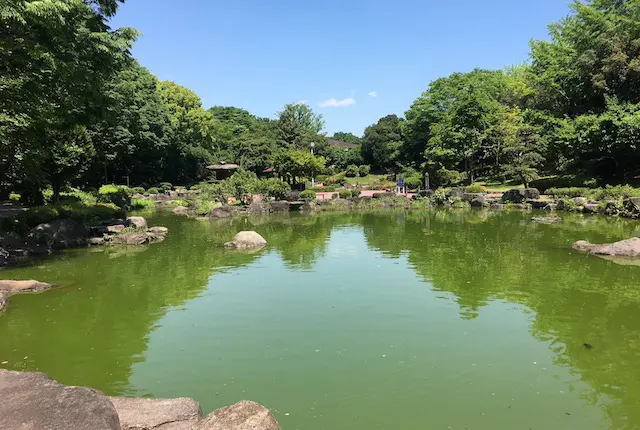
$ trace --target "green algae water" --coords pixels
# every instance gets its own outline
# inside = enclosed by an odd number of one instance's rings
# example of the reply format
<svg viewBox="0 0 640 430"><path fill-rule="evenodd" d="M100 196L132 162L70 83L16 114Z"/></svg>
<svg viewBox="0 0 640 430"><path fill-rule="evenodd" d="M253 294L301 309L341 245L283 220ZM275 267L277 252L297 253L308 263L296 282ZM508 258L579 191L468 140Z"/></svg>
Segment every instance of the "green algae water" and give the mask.
<svg viewBox="0 0 640 430"><path fill-rule="evenodd" d="M284 430L369 429L640 429L640 269L573 252L569 247L574 240L613 241L640 234L640 223L578 215L565 218L562 225L539 225L529 222L530 214L504 212L436 211L415 213L357 214L251 218L220 222L188 220L160 213L148 216L150 224L170 227L168 239L149 248L75 250L38 261L31 266L4 270L0 276L10 279L35 279L59 284L62 288L39 295L14 296L0 320L0 366L8 369L44 371L62 383L95 387L110 395L169 397L189 396L199 400L205 412L246 398L271 407ZM269 241L268 248L253 254L226 251L222 245L241 230L256 230Z"/></svg>

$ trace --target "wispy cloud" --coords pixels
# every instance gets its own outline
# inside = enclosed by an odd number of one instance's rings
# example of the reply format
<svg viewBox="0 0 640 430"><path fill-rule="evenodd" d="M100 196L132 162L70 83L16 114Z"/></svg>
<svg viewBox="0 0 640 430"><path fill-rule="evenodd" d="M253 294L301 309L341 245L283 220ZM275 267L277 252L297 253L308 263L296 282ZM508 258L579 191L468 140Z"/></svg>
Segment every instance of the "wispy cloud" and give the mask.
<svg viewBox="0 0 640 430"><path fill-rule="evenodd" d="M334 98L331 98L320 102L320 107L347 107L356 103L356 100L353 98L347 98L339 100Z"/></svg>
<svg viewBox="0 0 640 430"><path fill-rule="evenodd" d="M376 91L372 91L368 93L368 96L373 97L377 97L377 93Z"/></svg>

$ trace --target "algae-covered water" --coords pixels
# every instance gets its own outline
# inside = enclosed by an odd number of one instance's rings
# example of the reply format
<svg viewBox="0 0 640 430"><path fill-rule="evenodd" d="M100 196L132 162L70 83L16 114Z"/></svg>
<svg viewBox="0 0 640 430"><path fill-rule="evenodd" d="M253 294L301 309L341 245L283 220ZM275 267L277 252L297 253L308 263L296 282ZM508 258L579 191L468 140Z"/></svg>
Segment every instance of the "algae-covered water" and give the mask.
<svg viewBox="0 0 640 430"><path fill-rule="evenodd" d="M158 214L147 216L151 224L170 227L168 239L147 249L99 249L71 251L36 262L33 266L3 270L0 276L9 279L36 279L61 285L60 289L37 295L13 296L0 322L0 368L44 371L62 383L95 387L108 394L165 397L190 396L200 401L204 412L245 399L257 400L273 410L284 430L395 429L640 429L640 269L576 253L569 248L573 240L612 241L640 234L639 223L595 217L568 216L562 225L539 225L529 222L530 214L513 212L436 211L415 213L355 214L254 218L211 223ZM254 255L227 251L221 246L240 230L258 230L271 245Z"/></svg>

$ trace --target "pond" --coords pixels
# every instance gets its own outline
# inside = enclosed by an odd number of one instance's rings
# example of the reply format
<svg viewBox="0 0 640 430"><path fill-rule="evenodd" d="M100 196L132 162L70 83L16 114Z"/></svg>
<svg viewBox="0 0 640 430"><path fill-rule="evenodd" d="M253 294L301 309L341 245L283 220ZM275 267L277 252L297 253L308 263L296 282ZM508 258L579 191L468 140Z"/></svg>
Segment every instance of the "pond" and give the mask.
<svg viewBox="0 0 640 430"><path fill-rule="evenodd" d="M44 371L62 383L95 387L110 395L169 397L189 396L200 401L204 412L247 398L271 407L284 430L369 429L640 429L640 266L625 266L570 250L573 240L612 241L640 234L638 222L568 215L562 225L531 224L529 214L514 212L435 211L431 212L342 214L237 219L219 222L189 220L158 213L148 217L152 225L166 225L171 230L165 242L144 249L99 249L70 251L26 267L4 270L3 279L35 279L59 284L63 287L40 295L14 296L0 322L0 363L8 369ZM250 254L227 251L221 245L240 230L257 230L271 244L261 252Z"/></svg>

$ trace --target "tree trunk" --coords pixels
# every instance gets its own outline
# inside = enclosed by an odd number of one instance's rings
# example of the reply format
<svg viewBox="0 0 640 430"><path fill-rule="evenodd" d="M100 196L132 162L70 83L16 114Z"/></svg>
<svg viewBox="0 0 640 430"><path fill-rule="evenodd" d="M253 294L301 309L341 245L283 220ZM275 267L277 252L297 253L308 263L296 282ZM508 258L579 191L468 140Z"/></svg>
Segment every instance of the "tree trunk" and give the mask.
<svg viewBox="0 0 640 430"><path fill-rule="evenodd" d="M53 180L52 183L53 194L52 201L56 204L60 199L61 183L57 180Z"/></svg>

